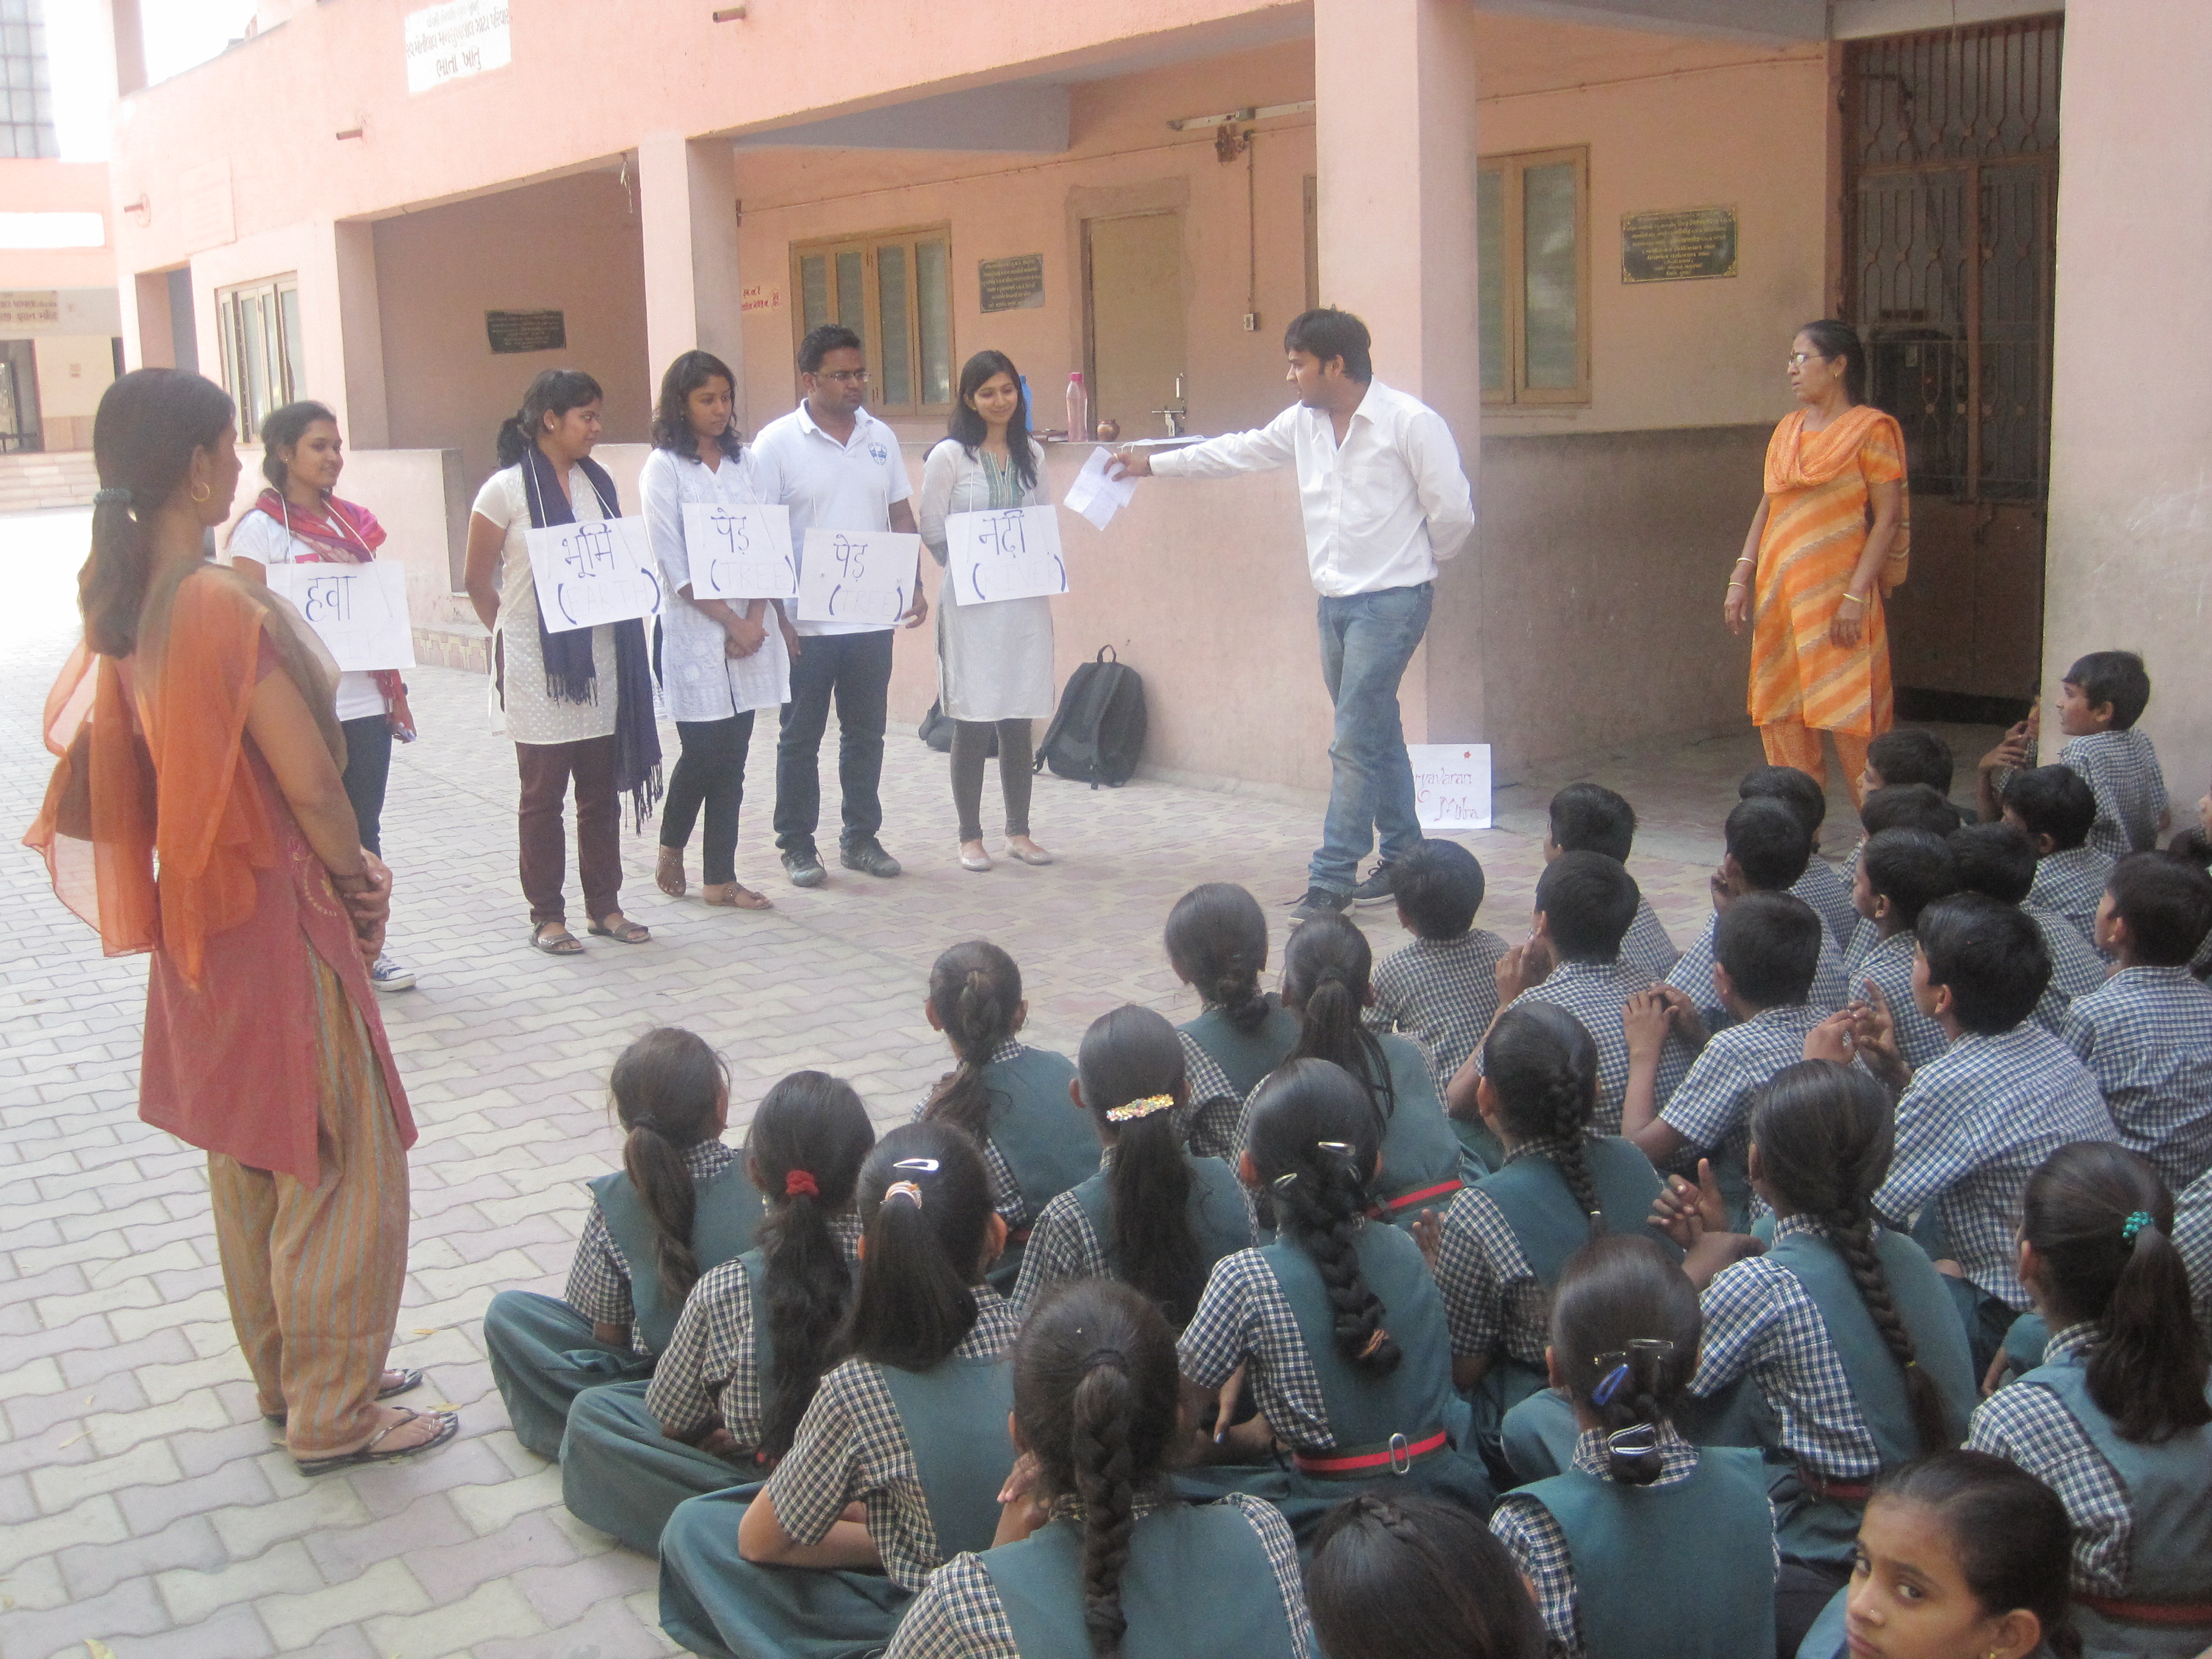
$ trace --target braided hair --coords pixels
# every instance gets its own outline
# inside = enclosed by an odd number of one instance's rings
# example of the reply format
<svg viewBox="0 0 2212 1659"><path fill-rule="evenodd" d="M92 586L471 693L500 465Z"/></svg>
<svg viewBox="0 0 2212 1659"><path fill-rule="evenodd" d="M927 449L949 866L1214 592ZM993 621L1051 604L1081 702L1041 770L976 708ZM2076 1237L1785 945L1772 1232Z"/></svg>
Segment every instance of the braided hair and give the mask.
<svg viewBox="0 0 2212 1659"><path fill-rule="evenodd" d="M1823 1060L1806 1060L1784 1068L1759 1093L1751 1120L1751 1137L1759 1152L1761 1177L1782 1202L1816 1223L1842 1258L1875 1328L1899 1367L1920 1453L1931 1453L1957 1443L1933 1376L1917 1364L1914 1344L1896 1304L1873 1238L1872 1196L1889 1169L1893 1145L1894 1107L1881 1085L1865 1072Z"/></svg>
<svg viewBox="0 0 2212 1659"><path fill-rule="evenodd" d="M1395 1088L1378 1036L1365 1027L1363 1017L1370 998L1372 954L1365 936L1358 927L1342 915L1322 915L1305 924L1293 933L1285 952L1282 987L1283 1002L1300 1017L1300 1036L1291 1058L1330 1060L1363 1085L1380 1124L1386 1124L1395 1113Z"/></svg>
<svg viewBox="0 0 2212 1659"><path fill-rule="evenodd" d="M635 1041L618 1058L610 1076L610 1092L617 1118L627 1133L623 1148L623 1167L653 1227L653 1266L663 1294L671 1304L680 1304L701 1274L690 1234L696 1218L696 1188L684 1157L694 1146L719 1137L722 1127L717 1119L727 1097L727 1074L723 1060L700 1036L682 1028L659 1027Z"/></svg>
<svg viewBox="0 0 2212 1659"><path fill-rule="evenodd" d="M960 1064L940 1079L926 1106L925 1117L956 1126L980 1140L988 1135L992 1101L981 1074L994 1051L1020 1029L1024 1012L1020 970L1006 951L988 941L974 940L954 945L941 954L931 969L928 1000Z"/></svg>
<svg viewBox="0 0 2212 1659"><path fill-rule="evenodd" d="M1094 1279L1070 1282L1051 1292L1027 1321L1014 1352L1013 1408L1021 1443L1036 1460L1044 1492L1054 1498L1073 1498L1080 1534L1084 1617L1095 1659L1117 1659L1127 1626L1121 1595L1140 1496L1163 1499L1177 1431L1180 1384L1175 1334L1154 1305L1134 1290L1112 1280Z"/></svg>
<svg viewBox="0 0 2212 1659"><path fill-rule="evenodd" d="M1366 1492L1338 1505L1324 1516L1316 1535L1307 1577L1308 1603L1320 1645L1333 1659L1541 1659L1546 1650L1545 1627L1510 1553L1472 1513L1453 1504Z"/></svg>
<svg viewBox="0 0 2212 1659"><path fill-rule="evenodd" d="M1592 1237L1605 1231L1602 1207L1588 1159L1588 1137L1595 1107L1598 1085L1598 1054L1593 1037L1575 1015L1553 1003L1524 1002L1505 1012L1494 1024L1484 1044L1484 1076L1492 1087L1498 1120L1517 1141L1540 1141L1589 1221Z"/></svg>
<svg viewBox="0 0 2212 1659"><path fill-rule="evenodd" d="M1179 1109L1170 1106L1115 1124L1108 1114L1131 1103L1180 1098L1185 1092L1185 1062L1176 1032L1158 1012L1131 1005L1113 1010L1093 1023L1085 1035L1077 1061L1081 1099L1114 1154L1103 1176L1111 1204L1107 1252L1118 1277L1159 1305L1177 1329L1189 1322L1205 1286L1207 1267L1188 1215L1194 1181Z"/></svg>
<svg viewBox="0 0 2212 1659"><path fill-rule="evenodd" d="M1380 1377L1395 1370L1403 1356L1382 1322L1388 1310L1365 1282L1355 1244L1371 1205L1368 1187L1378 1167L1381 1129L1367 1091L1344 1069L1324 1060L1291 1059L1263 1081L1255 1093L1248 1127L1248 1152L1264 1188L1272 1194L1284 1237L1314 1260L1333 1310L1333 1335L1340 1354L1358 1370Z"/></svg>
<svg viewBox="0 0 2212 1659"><path fill-rule="evenodd" d="M1572 1402L1596 1416L1607 1435L1612 1478L1628 1485L1650 1486L1663 1471L1658 1434L1694 1373L1702 1326L1698 1296L1686 1275L1656 1240L1645 1235L1604 1235L1585 1243L1565 1265L1554 1294L1552 1350Z"/></svg>
<svg viewBox="0 0 2212 1659"><path fill-rule="evenodd" d="M1271 1001L1260 988L1260 977L1267 964L1269 939L1266 918L1255 897L1242 885L1210 882L1190 890L1172 908L1165 927L1165 947L1175 973L1198 993L1206 1007L1220 1011L1237 1031L1248 1036L1256 1032L1273 1010Z"/></svg>

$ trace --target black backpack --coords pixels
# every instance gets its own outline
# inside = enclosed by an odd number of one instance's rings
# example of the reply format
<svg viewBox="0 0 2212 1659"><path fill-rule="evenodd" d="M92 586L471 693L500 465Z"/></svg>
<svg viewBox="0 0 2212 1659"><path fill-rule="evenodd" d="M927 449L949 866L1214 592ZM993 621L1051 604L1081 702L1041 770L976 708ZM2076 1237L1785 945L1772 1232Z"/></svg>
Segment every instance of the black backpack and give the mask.
<svg viewBox="0 0 2212 1659"><path fill-rule="evenodd" d="M1056 711L1036 756L1033 769L1041 771L1048 764L1056 776L1118 788L1133 775L1146 738L1147 722L1141 679L1136 671L1118 662L1118 656L1109 646L1102 647L1093 661L1079 665L1065 685Z"/></svg>
<svg viewBox="0 0 2212 1659"><path fill-rule="evenodd" d="M917 728L917 736L929 747L938 753L950 753L957 722L943 713L940 699L933 702ZM998 738L994 724L989 735L987 758L997 757Z"/></svg>

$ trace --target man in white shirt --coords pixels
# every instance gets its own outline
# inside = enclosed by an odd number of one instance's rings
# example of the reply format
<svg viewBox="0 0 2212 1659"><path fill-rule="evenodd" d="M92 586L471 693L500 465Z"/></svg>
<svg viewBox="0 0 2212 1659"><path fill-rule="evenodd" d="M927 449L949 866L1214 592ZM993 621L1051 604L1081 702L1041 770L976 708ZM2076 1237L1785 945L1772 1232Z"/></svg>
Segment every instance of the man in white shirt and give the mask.
<svg viewBox="0 0 2212 1659"><path fill-rule="evenodd" d="M1471 490L1448 425L1431 409L1373 379L1369 331L1358 317L1332 308L1301 313L1286 330L1285 347L1299 401L1264 428L1152 455L1134 447L1115 452L1127 475L1200 478L1294 465L1298 477L1311 577L1318 592L1322 672L1334 707L1331 792L1323 834L1292 923L1392 897L1395 864L1421 841L1398 702L1399 681L1429 621L1437 561L1455 556L1474 529ZM1379 864L1363 883L1358 864L1379 840Z"/></svg>
<svg viewBox="0 0 2212 1659"><path fill-rule="evenodd" d="M882 814L879 790L895 629L864 623L800 620L790 667L790 700L781 712L774 824L784 867L794 886L815 887L827 879L814 839L820 813L819 750L834 698L840 724L841 861L845 867L884 878L897 877L902 866L879 843ZM863 408L869 379L861 342L853 330L825 324L809 331L799 347L799 365L805 397L797 410L763 428L750 450L764 501L787 506L795 553L803 562L807 528L915 533L909 480L896 434ZM915 626L927 616L919 583L900 626Z"/></svg>

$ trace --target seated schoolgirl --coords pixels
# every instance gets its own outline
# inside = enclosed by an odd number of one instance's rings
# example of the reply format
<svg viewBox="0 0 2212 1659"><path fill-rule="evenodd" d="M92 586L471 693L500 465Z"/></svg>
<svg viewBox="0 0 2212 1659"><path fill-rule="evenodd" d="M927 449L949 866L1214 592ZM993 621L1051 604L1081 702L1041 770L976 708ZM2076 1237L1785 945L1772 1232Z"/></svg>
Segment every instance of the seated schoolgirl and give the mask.
<svg viewBox="0 0 2212 1659"><path fill-rule="evenodd" d="M950 1124L967 1133L980 1146L988 1172L993 1203L1008 1231L1006 1254L992 1268L991 1282L1002 1294L1014 1288L1030 1227L1048 1202L1097 1171L1100 1149L1092 1129L1066 1104L1075 1069L1063 1055L1022 1045L1017 1037L1028 1017L1019 969L1005 950L978 939L955 945L940 955L932 969L925 1013L932 1027L945 1035L959 1065L943 1077L916 1112L916 1119Z"/></svg>
<svg viewBox="0 0 2212 1659"><path fill-rule="evenodd" d="M1289 1057L1298 1039L1298 1022L1274 994L1261 991L1259 979L1268 963L1269 936L1266 917L1251 893L1233 883L1207 883L1191 890L1171 908L1165 928L1165 950L1176 976L1199 994L1201 1012L1178 1028L1185 1054L1190 1093L1189 1146L1194 1156L1233 1159L1243 1103L1261 1079Z"/></svg>
<svg viewBox="0 0 2212 1659"><path fill-rule="evenodd" d="M609 1080L615 1115L626 1133L623 1170L587 1182L593 1200L562 1300L527 1291L502 1291L491 1298L482 1323L491 1369L519 1440L543 1457L558 1456L570 1404L586 1388L650 1376L654 1357L666 1347L688 1293L700 1274L748 1249L763 1206L737 1154L721 1142L729 1106L726 1073L719 1055L695 1033L665 1026L638 1038L617 1061Z"/></svg>
<svg viewBox="0 0 2212 1659"><path fill-rule="evenodd" d="M860 1171L861 1267L845 1335L848 1358L823 1376L786 1454L758 1492L743 1488L693 1498L677 1506L661 1536L660 1613L665 1632L694 1653L752 1659L837 1659L880 1651L914 1594L956 1553L988 1547L1000 1517L998 1496L1014 1462L1006 1429L1012 1399L1011 1368L1003 1358L1018 1332L1011 1308L982 1279L1005 1239L981 1156L966 1133L948 1124L917 1123L892 1130L878 1142ZM843 1518L857 1503L866 1520Z"/></svg>
<svg viewBox="0 0 2212 1659"><path fill-rule="evenodd" d="M860 1229L853 1202L859 1173L876 1134L852 1085L817 1071L794 1073L769 1089L750 1126L746 1158L748 1178L769 1198L753 1249L706 1273L693 1288L651 1380L590 1388L572 1406L561 1455L564 1501L574 1514L647 1555L653 1553L671 1511L685 1498L758 1479L786 1450L835 1349L850 1297Z"/></svg>
<svg viewBox="0 0 2212 1659"><path fill-rule="evenodd" d="M1182 1439L1175 1334L1146 1297L1112 1280L1095 1279L1055 1287L1028 1321L1014 1352L1013 1434L1023 1455L1009 1484L994 1544L985 1553L958 1555L938 1571L907 1613L887 1651L890 1659L1312 1659L1314 1650L1295 1541L1281 1515L1263 1500L1233 1493L1213 1504L1186 1504L1175 1499L1169 1475Z"/></svg>
<svg viewBox="0 0 2212 1659"><path fill-rule="evenodd" d="M1553 1315L1552 1377L1571 1400L1581 1432L1568 1470L1504 1494L1490 1524L1533 1584L1554 1659L1637 1659L1662 1650L1672 1659L1753 1659L1775 1651L1772 1594L1777 1566L1774 1520L1759 1454L1750 1448L1692 1447L1670 1420L1697 1366L1700 1326L1697 1293L1666 1249L1649 1237L1607 1236L1590 1241L1571 1259L1559 1279Z"/></svg>
<svg viewBox="0 0 2212 1659"><path fill-rule="evenodd" d="M1347 1501L1328 1513L1317 1532L1307 1576L1307 1593L1316 1635L1330 1659L1545 1659L1545 1630L1515 1562L1479 1521L1463 1510L1425 1499L1369 1493Z"/></svg>
<svg viewBox="0 0 2212 1659"><path fill-rule="evenodd" d="M1260 1085L1249 1109L1240 1177L1269 1192L1280 1232L1273 1244L1231 1255L1217 1264L1180 1345L1182 1376L1200 1395L1194 1417L1241 1370L1261 1417L1218 1431L1223 1458L1262 1456L1279 1441L1289 1463L1193 1472L1194 1487L1243 1490L1277 1501L1304 1540L1328 1509L1366 1486L1440 1497L1484 1515L1492 1500L1490 1481L1471 1444L1472 1417L1451 1386L1449 1330L1443 1304L1420 1248L1408 1231L1370 1220L1382 1132L1369 1091L1337 1066L1317 1059L1292 1060ZM1219 1422L1236 1423L1232 1401L1224 1401Z"/></svg>
<svg viewBox="0 0 2212 1659"><path fill-rule="evenodd" d="M1449 1322L1455 1383L1473 1396L1479 1426L1493 1429L1507 1409L1547 1385L1544 1356L1549 1337L1551 1291L1568 1256L1595 1235L1642 1233L1662 1183L1649 1161L1629 1141L1590 1133L1597 1095L1598 1050L1576 1016L1554 1005L1530 1002L1502 1014L1486 1036L1476 1105L1504 1151L1501 1167L1459 1194L1443 1214L1436 1271Z"/></svg>
<svg viewBox="0 0 2212 1659"><path fill-rule="evenodd" d="M1155 1010L1126 1005L1094 1021L1085 1036L1071 1091L1078 1109L1089 1112L1104 1151L1099 1172L1046 1205L1029 1243L1012 1300L1018 1316L1027 1317L1053 1285L1072 1279L1112 1277L1139 1290L1165 1314L1178 1331L1188 1321L1215 1261L1254 1243L1242 1188L1229 1166L1218 1158L1192 1157L1184 1150L1182 1108L1188 1098L1183 1052L1175 1029Z"/></svg>
<svg viewBox="0 0 2212 1659"><path fill-rule="evenodd" d="M2205 1341L2191 1317L2189 1276L2172 1241L2172 1199L2153 1168L2138 1155L2108 1143L2077 1142L2054 1152L2028 1180L2018 1249L2020 1274L2052 1333L2040 1365L1990 1397L1974 1413L1966 1444L2012 1460L2052 1486L2063 1499L2075 1531L2071 1576L2084 1651L2093 1658L2191 1659L2212 1644L2212 1416Z"/></svg>

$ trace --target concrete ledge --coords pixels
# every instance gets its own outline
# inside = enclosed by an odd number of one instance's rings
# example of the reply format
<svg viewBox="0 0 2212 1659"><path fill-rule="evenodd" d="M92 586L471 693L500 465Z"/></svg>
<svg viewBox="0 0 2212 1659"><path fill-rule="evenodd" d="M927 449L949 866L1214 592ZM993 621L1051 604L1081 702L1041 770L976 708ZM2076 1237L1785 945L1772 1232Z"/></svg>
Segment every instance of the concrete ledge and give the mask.
<svg viewBox="0 0 2212 1659"><path fill-rule="evenodd" d="M490 644L489 633L480 624L472 623L417 623L412 629L415 653L419 664L453 668L483 674L490 672Z"/></svg>

